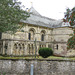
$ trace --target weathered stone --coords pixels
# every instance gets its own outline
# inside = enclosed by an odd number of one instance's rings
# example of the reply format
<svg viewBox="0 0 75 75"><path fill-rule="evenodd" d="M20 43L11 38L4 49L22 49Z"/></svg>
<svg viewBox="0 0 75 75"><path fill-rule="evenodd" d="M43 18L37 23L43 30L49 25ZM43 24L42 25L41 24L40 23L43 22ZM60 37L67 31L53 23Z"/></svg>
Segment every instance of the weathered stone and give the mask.
<svg viewBox="0 0 75 75"><path fill-rule="evenodd" d="M58 60L60 61L54 60L53 61L51 60L46 61L48 60L40 60L42 61L38 60L0 60L0 74L4 74L5 73L7 75L30 75L30 71L31 65L32 63L34 67L33 73L35 74L33 75L75 75L75 61L71 61L65 60L67 61L63 60L63 61Z"/></svg>
<svg viewBox="0 0 75 75"><path fill-rule="evenodd" d="M2 66L3 62L4 61L0 60L0 72L2 72L1 69L2 71Z"/></svg>
<svg viewBox="0 0 75 75"><path fill-rule="evenodd" d="M3 61L2 62L2 72L7 73L9 72L10 74L11 70L11 61L9 60L5 60Z"/></svg>
<svg viewBox="0 0 75 75"><path fill-rule="evenodd" d="M15 63L17 63L16 66L16 71L19 73L24 73L25 69L25 61L19 60L19 61Z"/></svg>

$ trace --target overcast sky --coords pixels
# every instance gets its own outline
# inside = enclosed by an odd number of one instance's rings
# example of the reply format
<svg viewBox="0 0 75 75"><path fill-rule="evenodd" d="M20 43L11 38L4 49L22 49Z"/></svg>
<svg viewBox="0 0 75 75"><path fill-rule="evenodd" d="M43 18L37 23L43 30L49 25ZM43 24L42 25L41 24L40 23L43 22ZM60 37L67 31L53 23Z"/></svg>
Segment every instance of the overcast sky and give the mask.
<svg viewBox="0 0 75 75"><path fill-rule="evenodd" d="M33 5L33 6L37 12L38 11L42 16L50 17L48 18L58 19L56 20L61 19L64 17L64 12L65 12L67 7L71 8L70 9L74 7L75 5L75 0L17 0L23 3L22 4L26 7L24 8L30 8L32 6L31 3L32 1Z"/></svg>

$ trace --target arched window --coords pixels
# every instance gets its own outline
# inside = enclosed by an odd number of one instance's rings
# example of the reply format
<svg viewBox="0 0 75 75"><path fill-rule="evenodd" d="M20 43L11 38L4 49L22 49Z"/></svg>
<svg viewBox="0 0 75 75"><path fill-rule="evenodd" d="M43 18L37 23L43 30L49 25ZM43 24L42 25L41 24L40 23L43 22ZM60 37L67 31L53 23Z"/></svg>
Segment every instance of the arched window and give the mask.
<svg viewBox="0 0 75 75"><path fill-rule="evenodd" d="M44 41L44 34L42 34L41 37L41 41Z"/></svg>
<svg viewBox="0 0 75 75"><path fill-rule="evenodd" d="M58 51L58 43L56 46L56 47Z"/></svg>
<svg viewBox="0 0 75 75"><path fill-rule="evenodd" d="M41 41L44 41L45 39L45 31L41 31Z"/></svg>
<svg viewBox="0 0 75 75"><path fill-rule="evenodd" d="M28 35L29 40L31 40L31 33L29 33L29 37Z"/></svg>
<svg viewBox="0 0 75 75"><path fill-rule="evenodd" d="M34 40L34 29L33 28L29 30L28 37L29 40Z"/></svg>

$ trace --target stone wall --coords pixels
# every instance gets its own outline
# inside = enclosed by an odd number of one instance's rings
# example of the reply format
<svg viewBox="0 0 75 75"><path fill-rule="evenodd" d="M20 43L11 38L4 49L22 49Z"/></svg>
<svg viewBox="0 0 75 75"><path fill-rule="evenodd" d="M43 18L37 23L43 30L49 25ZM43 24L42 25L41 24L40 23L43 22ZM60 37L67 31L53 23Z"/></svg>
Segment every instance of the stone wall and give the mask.
<svg viewBox="0 0 75 75"><path fill-rule="evenodd" d="M54 49L54 54L61 56L67 56L68 55L67 50L67 42L70 37L73 37L71 36L73 33L73 29L70 27L59 27L61 28L57 28L53 29L53 32L52 36L53 34L54 43L54 47L53 51ZM58 48L57 46L58 44ZM74 55L75 55L75 54L74 53Z"/></svg>
<svg viewBox="0 0 75 75"><path fill-rule="evenodd" d="M26 60L0 60L0 74L4 74L5 72L5 75L30 75L30 65L33 64L34 66L34 75L75 75L75 61L69 60L68 59L62 60L57 60L43 59L40 60L36 59L38 60L33 59L30 59Z"/></svg>
<svg viewBox="0 0 75 75"><path fill-rule="evenodd" d="M4 40L2 43L3 43L1 47L3 48L0 48L0 52L1 50L0 54L15 55L34 55L35 51L35 42L34 44L35 40L36 37L36 39L37 53L38 55L38 51L40 47L48 47L49 44L52 43L52 39L51 41L52 37L52 31L51 33L52 29L51 28L41 27L33 25L25 24L25 25L22 29L22 30L18 30L18 32L15 32L17 33L10 35L12 34L6 33L2 33L2 40L0 41ZM44 34L43 39L45 39L41 41L42 36L42 32L44 32L44 33L43 36ZM30 34L30 38L32 39L29 39L29 32ZM9 40L6 41L7 38ZM21 31L23 30L23 32ZM7 50L6 48L7 46ZM10 41L11 40L13 41Z"/></svg>
<svg viewBox="0 0 75 75"><path fill-rule="evenodd" d="M21 39L25 40L29 40L28 36L28 32L29 34L30 30L33 30L34 34L34 39L30 39L33 40L35 40L36 37L37 41L41 41L41 31L45 31L45 39L44 40L48 42L51 42L51 40L50 40L52 37L51 33L52 35L51 30L51 28L41 27L33 25L25 24L25 26L21 29L25 32L22 32L21 30L15 33L15 35L12 35L8 33L2 33L2 39L19 39L17 40Z"/></svg>
<svg viewBox="0 0 75 75"><path fill-rule="evenodd" d="M53 49L54 55L63 56L67 56L71 55L71 56L75 56L75 52L74 54L73 51L72 52L70 51L67 52L67 42L70 37L73 37L71 36L73 33L73 29L72 27L68 27L64 26L66 27L51 28L36 26L28 24L24 24L26 25L22 28L23 32L21 30L17 32L13 35L12 35L8 33L2 33L2 39L5 40L3 39L8 39L7 41L3 41L0 48L0 54L15 55L34 55L35 51L35 45L34 41L35 43L35 37L36 39L37 53L38 55L38 52L39 48L44 47L48 47ZM13 41L8 41L10 40L15 40ZM30 37L29 35L30 32ZM6 48L7 45L7 50ZM43 33L43 37L42 35ZM71 54L73 53L73 55ZM32 39L29 39L30 38Z"/></svg>

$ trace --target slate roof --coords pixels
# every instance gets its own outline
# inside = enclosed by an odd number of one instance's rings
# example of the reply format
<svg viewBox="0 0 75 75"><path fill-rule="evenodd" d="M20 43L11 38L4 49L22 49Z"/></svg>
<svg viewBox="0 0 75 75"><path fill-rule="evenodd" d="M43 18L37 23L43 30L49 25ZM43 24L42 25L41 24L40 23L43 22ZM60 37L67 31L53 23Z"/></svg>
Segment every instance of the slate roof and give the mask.
<svg viewBox="0 0 75 75"><path fill-rule="evenodd" d="M46 16L41 16L32 6L29 10L30 14L31 13L29 18L26 20L22 20L22 22L35 25L36 26L41 26L51 28L62 27L63 25L63 21L61 20L55 20L50 18L44 17Z"/></svg>

